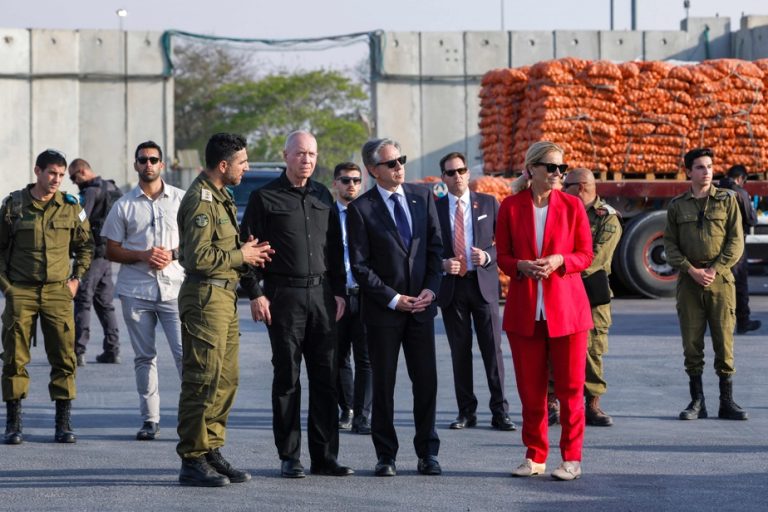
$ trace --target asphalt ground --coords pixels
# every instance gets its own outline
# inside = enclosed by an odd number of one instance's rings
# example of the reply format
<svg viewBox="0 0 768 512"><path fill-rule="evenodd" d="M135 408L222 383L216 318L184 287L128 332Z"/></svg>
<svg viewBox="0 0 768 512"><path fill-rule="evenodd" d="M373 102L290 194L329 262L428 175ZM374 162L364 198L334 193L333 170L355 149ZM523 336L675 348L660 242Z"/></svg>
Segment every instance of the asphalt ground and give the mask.
<svg viewBox="0 0 768 512"><path fill-rule="evenodd" d="M160 439L148 443L134 440L140 425L130 343L122 330L122 365L95 364L94 358L100 351L100 329L94 318L94 339L87 355L89 364L78 371L78 396L73 409L73 423L79 439L74 446L53 443L54 408L47 395L48 367L41 341L32 351L30 398L23 402L25 443L19 446L0 445L0 510L134 511L149 510L353 510L530 511L571 510L610 511L673 510L768 511L768 296L752 296L753 317L766 323L760 331L736 338L735 399L750 413L750 420L741 422L712 419L684 422L676 418L689 399L673 300L618 299L614 303L614 324L605 361L609 389L601 405L616 421L612 428L587 427L581 480L559 483L547 475L528 479L513 479L509 473L525 457L520 432L500 432L490 428L489 397L479 355L475 349L475 386L480 404L478 427L461 431L447 429L456 414L449 351L441 319L436 320L439 385L437 426L441 441L442 476L428 477L416 473L409 381L401 358L396 395L396 422L401 445L395 478L374 478L375 455L370 437L343 432L340 436L340 461L353 467L357 474L346 478L311 476L301 480L280 479L271 428L271 355L265 327L250 320L247 301L239 301L242 334L240 358L241 382L223 455L253 473L253 481L216 489L179 487L175 424L179 384L163 334L159 330L162 417ZM521 415L507 342L505 337L506 388L513 420L519 424ZM705 390L711 416L717 417L718 391L708 339ZM551 428L548 472L560 463L558 444L560 427ZM308 469L310 462L303 437L303 461ZM303 378L303 410L306 418L306 383Z"/></svg>

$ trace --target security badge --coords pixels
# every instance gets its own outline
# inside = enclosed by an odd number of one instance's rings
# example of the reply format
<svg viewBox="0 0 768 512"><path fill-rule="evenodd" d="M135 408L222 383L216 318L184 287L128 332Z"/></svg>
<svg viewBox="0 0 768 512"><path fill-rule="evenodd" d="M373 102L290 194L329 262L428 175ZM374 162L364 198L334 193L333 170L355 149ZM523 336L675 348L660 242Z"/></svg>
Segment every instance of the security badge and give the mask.
<svg viewBox="0 0 768 512"><path fill-rule="evenodd" d="M209 219L207 215L203 213L196 216L195 215L194 221L196 226L201 228L207 226L209 223Z"/></svg>

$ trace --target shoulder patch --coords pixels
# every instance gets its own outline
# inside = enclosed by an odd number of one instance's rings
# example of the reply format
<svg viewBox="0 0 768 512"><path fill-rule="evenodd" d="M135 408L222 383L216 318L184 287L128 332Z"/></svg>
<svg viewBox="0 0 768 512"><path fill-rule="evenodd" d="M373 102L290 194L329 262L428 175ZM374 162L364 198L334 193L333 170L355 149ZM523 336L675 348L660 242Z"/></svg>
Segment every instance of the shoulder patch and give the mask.
<svg viewBox="0 0 768 512"><path fill-rule="evenodd" d="M213 199L211 191L205 188L201 188L201 200L204 201L208 202L212 202Z"/></svg>
<svg viewBox="0 0 768 512"><path fill-rule="evenodd" d="M618 213L616 209L609 204L606 203L601 206L601 209L604 209L609 215L611 214L615 215Z"/></svg>
<svg viewBox="0 0 768 512"><path fill-rule="evenodd" d="M78 215L79 220L80 218L81 223L85 221L87 217L86 213L84 209L81 209Z"/></svg>
<svg viewBox="0 0 768 512"><path fill-rule="evenodd" d="M678 195L672 198L670 202L671 203L675 202L679 200L684 197L687 193L688 192L684 192L684 193Z"/></svg>
<svg viewBox="0 0 768 512"><path fill-rule="evenodd" d="M732 197L736 197L736 193L734 190L728 189L718 189L715 193L714 198L721 201L726 200L729 196Z"/></svg>
<svg viewBox="0 0 768 512"><path fill-rule="evenodd" d="M71 194L65 192L64 197L65 202L69 203L70 204L79 204L79 202L78 198Z"/></svg>
<svg viewBox="0 0 768 512"><path fill-rule="evenodd" d="M201 228L207 226L209 223L209 219L207 215L203 213L202 213L195 216L194 221L196 226L201 227Z"/></svg>
<svg viewBox="0 0 768 512"><path fill-rule="evenodd" d="M223 216L218 219L217 224L221 225L230 223L230 221L229 217L228 217Z"/></svg>

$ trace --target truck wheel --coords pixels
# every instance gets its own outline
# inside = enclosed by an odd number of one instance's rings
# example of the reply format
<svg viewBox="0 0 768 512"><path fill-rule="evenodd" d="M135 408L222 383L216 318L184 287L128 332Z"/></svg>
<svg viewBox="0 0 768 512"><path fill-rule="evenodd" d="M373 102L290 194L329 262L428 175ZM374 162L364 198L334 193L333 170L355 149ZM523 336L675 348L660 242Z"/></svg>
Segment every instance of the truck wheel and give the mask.
<svg viewBox="0 0 768 512"><path fill-rule="evenodd" d="M666 211L662 210L648 213L637 216L626 225L613 263L614 269L622 282L629 290L651 298L669 297L674 295L677 277L677 271L667 263L663 242L663 236L666 220Z"/></svg>

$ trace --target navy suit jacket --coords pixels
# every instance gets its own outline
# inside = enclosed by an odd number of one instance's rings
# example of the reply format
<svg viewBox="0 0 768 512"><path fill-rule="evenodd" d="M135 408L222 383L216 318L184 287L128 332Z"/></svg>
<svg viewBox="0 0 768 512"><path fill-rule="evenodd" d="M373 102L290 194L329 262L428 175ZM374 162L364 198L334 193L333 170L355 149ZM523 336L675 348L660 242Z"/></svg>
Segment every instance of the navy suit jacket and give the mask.
<svg viewBox="0 0 768 512"><path fill-rule="evenodd" d="M472 246L485 251L490 257L490 262L484 267L475 267L478 282L481 294L486 303L498 303L499 293L499 279L495 240L495 230L499 204L495 198L487 194L477 193L470 191L470 208L473 232ZM442 239L444 240L442 258L449 259L455 256L453 245L453 234L449 209L449 198L447 195L437 201L437 208L442 231ZM454 288L457 277L444 274L438 296L438 303L441 308L449 306L453 299Z"/></svg>
<svg viewBox="0 0 768 512"><path fill-rule="evenodd" d="M388 308L388 304L398 293L414 297L427 288L437 295L442 274L441 265L442 241L436 207L430 189L413 184L402 184L412 220L412 240L410 248L404 247L395 223L378 189L374 187L349 204L347 212L347 225L350 261L353 274L362 291L361 315L364 322L369 325L391 326L395 323L411 318L420 321L431 319L436 315L436 302L419 314L402 313Z"/></svg>

